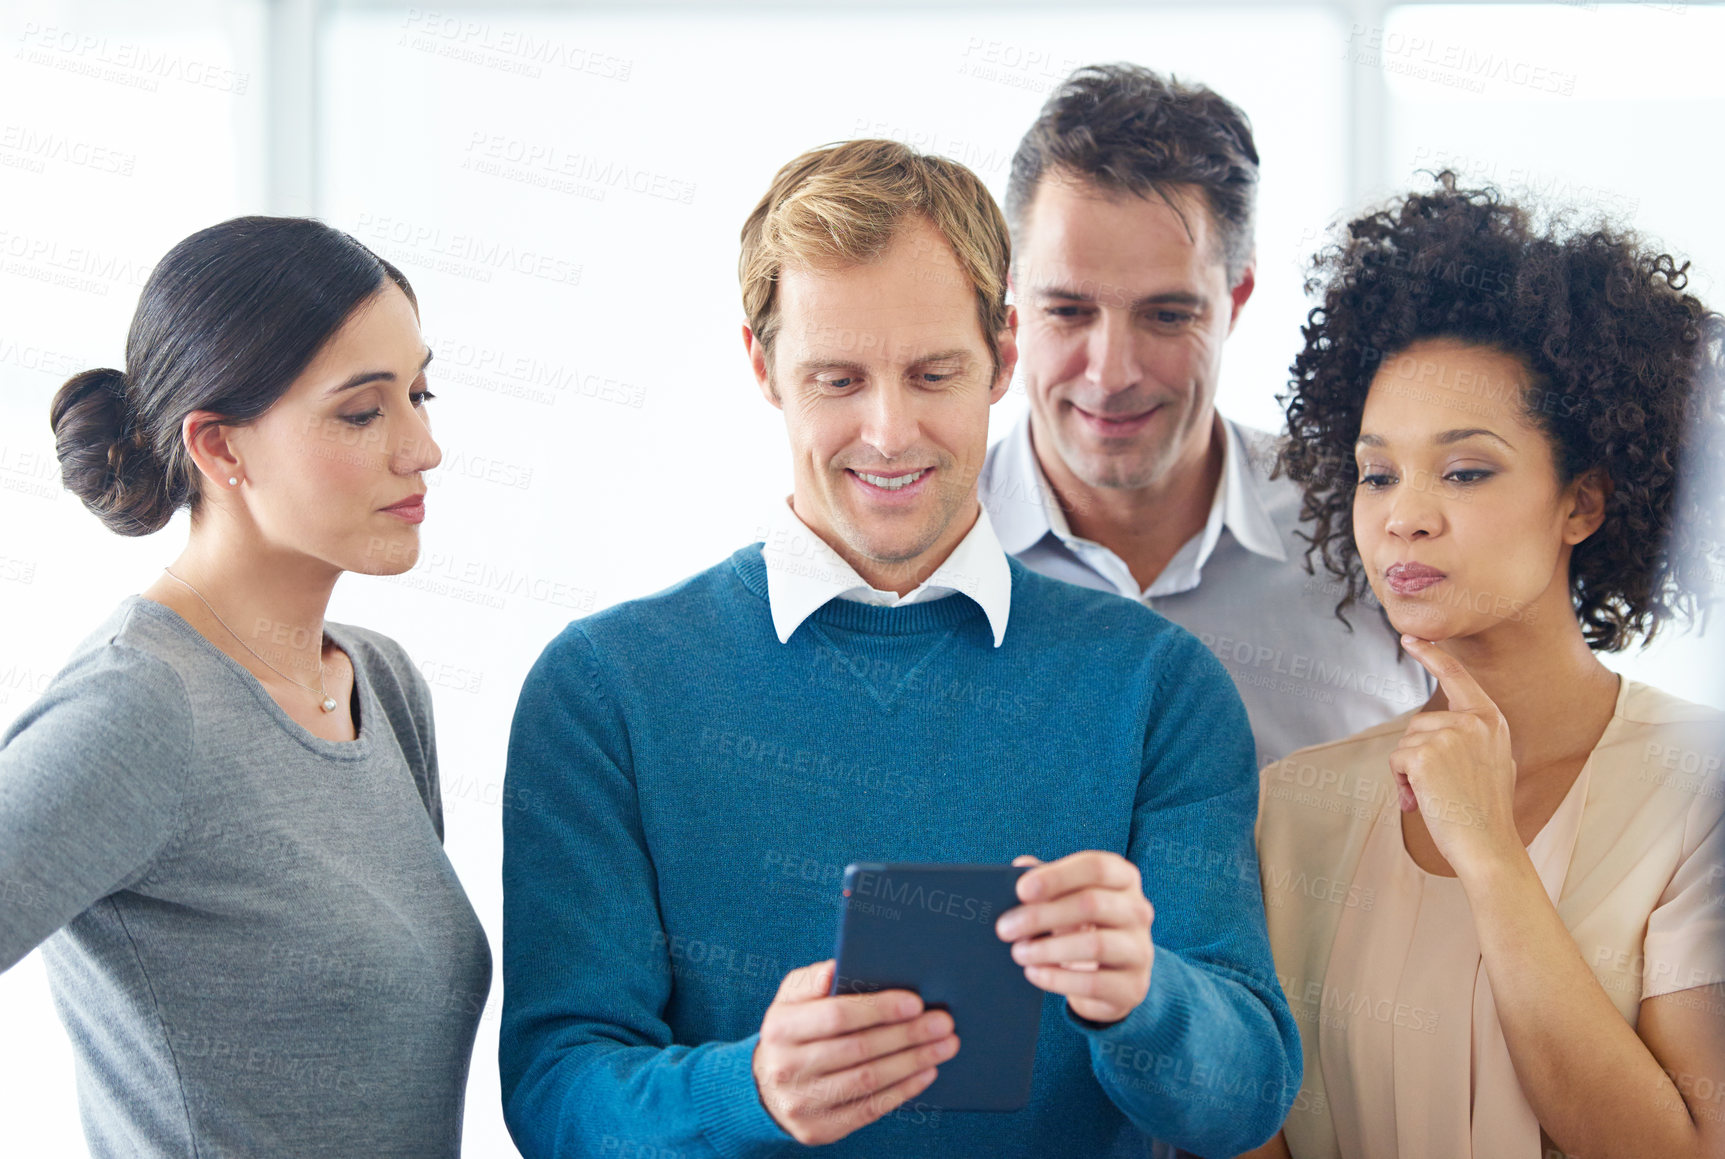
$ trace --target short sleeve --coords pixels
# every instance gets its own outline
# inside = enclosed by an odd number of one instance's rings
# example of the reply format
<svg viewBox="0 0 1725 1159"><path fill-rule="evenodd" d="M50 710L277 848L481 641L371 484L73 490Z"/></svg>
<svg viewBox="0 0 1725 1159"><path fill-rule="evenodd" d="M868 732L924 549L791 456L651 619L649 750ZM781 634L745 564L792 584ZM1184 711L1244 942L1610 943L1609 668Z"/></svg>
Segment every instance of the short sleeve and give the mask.
<svg viewBox="0 0 1725 1159"><path fill-rule="evenodd" d="M97 901L144 878L156 854L172 840L181 825L186 775L193 753L192 714L183 682L168 662L131 646L110 644L75 658L0 737L0 971L5 969Z"/></svg>
<svg viewBox="0 0 1725 1159"><path fill-rule="evenodd" d="M1714 777L1705 782L1696 804L1688 812L1682 860L1649 919L1643 949L1642 999L1725 981L1725 802L1721 802L1725 779Z"/></svg>

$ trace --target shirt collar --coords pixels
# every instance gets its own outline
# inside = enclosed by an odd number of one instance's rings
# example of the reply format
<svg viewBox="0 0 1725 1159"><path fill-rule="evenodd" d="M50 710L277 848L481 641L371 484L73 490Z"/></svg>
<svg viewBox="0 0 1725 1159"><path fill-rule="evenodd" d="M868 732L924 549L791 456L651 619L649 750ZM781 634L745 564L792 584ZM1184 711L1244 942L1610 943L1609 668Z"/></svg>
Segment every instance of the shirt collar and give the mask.
<svg viewBox="0 0 1725 1159"><path fill-rule="evenodd" d="M1075 538L1058 500L1037 459L1030 435L1030 417L1027 412L1002 440L996 452L998 465L991 475L991 506L1003 549L1014 556L1023 553L1050 532L1065 543ZM1197 567L1205 563L1225 526L1248 551L1280 562L1286 560L1286 550L1265 503L1267 482L1255 468L1240 427L1218 414L1216 420L1224 433L1222 473L1206 524L1200 536Z"/></svg>
<svg viewBox="0 0 1725 1159"><path fill-rule="evenodd" d="M905 596L871 587L842 557L795 514L788 497L775 509L762 550L767 576L769 606L778 640L786 643L804 619L836 597L892 607L961 593L971 598L982 609L989 622L996 648L1003 642L1011 603L1011 577L1006 555L996 535L987 510L979 506L973 527L927 580Z"/></svg>
<svg viewBox="0 0 1725 1159"><path fill-rule="evenodd" d="M1267 474L1256 469L1250 449L1239 426L1221 417L1218 412L1216 422L1224 434L1224 459L1222 475L1206 532L1206 542L1200 557L1200 565L1207 558L1221 527L1225 526L1242 546L1253 553L1281 562L1286 562L1286 551L1276 527L1267 510L1264 491Z"/></svg>

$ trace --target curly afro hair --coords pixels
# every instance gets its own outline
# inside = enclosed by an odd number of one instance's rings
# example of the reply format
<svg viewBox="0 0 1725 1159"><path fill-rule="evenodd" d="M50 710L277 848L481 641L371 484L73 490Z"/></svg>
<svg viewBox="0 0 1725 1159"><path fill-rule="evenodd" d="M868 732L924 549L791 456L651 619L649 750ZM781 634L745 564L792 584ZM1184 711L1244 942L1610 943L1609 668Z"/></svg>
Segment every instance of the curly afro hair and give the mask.
<svg viewBox="0 0 1725 1159"><path fill-rule="evenodd" d="M1679 480L1716 482L1722 446L1720 386L1725 380L1725 319L1685 291L1689 264L1648 249L1635 234L1602 222L1571 229L1562 213L1537 226L1527 209L1504 200L1494 188L1462 189L1446 169L1430 192L1412 194L1348 223L1340 239L1315 255L1305 291L1323 294L1301 331L1306 343L1291 367L1290 391L1280 396L1289 426L1275 469L1303 486L1307 572L1316 554L1343 588L1336 615L1371 595L1353 536L1352 505L1358 481L1353 451L1369 386L1386 361L1420 339L1448 338L1488 346L1521 359L1532 378L1520 401L1530 420L1550 437L1563 484L1595 468L1610 479L1603 524L1570 557L1570 590L1584 637L1595 651L1620 651L1639 636L1645 644L1667 618L1706 619L1710 589L1705 552L1718 550L1718 502Z"/></svg>

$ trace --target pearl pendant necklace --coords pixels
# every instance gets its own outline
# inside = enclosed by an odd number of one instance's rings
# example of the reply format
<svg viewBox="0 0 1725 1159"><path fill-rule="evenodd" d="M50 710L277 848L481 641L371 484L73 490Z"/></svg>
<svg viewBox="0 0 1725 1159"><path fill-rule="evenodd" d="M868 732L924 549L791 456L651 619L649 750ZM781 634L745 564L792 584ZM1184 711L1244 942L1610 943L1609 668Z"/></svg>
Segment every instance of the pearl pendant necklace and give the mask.
<svg viewBox="0 0 1725 1159"><path fill-rule="evenodd" d="M323 667L320 657L319 666L319 686L315 689L287 675L250 647L219 615L198 590L165 567L162 570L170 577L189 589L206 607L217 620L242 646L262 663L284 678L310 691L317 692L321 698L319 706L324 713L332 713L338 706L338 702L328 694L323 685Z"/></svg>

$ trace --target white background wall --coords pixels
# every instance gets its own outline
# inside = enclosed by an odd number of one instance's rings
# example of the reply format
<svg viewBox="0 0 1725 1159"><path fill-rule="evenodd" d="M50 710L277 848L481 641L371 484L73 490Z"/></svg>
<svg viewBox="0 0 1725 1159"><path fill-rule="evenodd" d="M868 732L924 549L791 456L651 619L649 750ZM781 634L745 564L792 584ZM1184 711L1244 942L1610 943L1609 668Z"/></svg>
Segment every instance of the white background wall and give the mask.
<svg viewBox="0 0 1725 1159"><path fill-rule="evenodd" d="M184 516L142 542L113 537L60 488L46 416L52 391L78 369L121 364L126 327L151 263L188 232L241 212L316 212L400 264L416 286L433 349L431 414L446 460L432 477L422 563L405 577L345 579L329 615L394 635L423 667L436 695L450 855L499 951L500 798L507 727L521 679L541 648L570 618L666 586L751 540L767 506L790 488L778 414L757 397L742 354L735 266L739 224L780 164L816 143L887 135L970 164L1002 199L1011 153L1050 89L1078 64L1127 59L1212 85L1252 116L1263 164L1257 293L1229 345L1220 403L1229 415L1272 430L1304 311L1301 269L1329 223L1410 184L1416 168L1450 164L1507 189L1627 218L1697 263L1696 288L1717 306L1725 246L1718 133L1725 96L1714 56L1725 39L1725 9L1705 4L1347 5L813 4L409 6L249 0L154 3L3 0L0 28L0 728L36 697L73 647L123 595L141 590L184 543ZM0 1153L82 1155L67 1046L34 954L0 980ZM1698 700L1723 704L1716 631L1607 661ZM466 1144L471 1156L513 1156L499 1109L495 1059L498 985L475 1048ZM993 416L996 436L1025 408L1017 386Z"/></svg>

